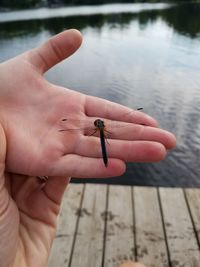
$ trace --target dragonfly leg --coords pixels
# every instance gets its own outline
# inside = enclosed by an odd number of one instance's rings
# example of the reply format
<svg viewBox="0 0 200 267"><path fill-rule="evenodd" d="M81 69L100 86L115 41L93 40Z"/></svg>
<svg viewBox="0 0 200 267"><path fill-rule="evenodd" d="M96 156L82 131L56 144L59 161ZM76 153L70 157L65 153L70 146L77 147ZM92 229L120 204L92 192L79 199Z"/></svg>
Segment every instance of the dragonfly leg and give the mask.
<svg viewBox="0 0 200 267"><path fill-rule="evenodd" d="M93 129L93 132L87 136L91 136L95 134L98 130L99 129Z"/></svg>
<svg viewBox="0 0 200 267"><path fill-rule="evenodd" d="M109 131L104 129L104 131L107 135L107 137L110 137L112 134L113 133Z"/></svg>
<svg viewBox="0 0 200 267"><path fill-rule="evenodd" d="M110 145L110 143L109 143L107 138L109 138L112 134L113 133L109 131L104 129L105 134L106 133L105 137L106 143Z"/></svg>

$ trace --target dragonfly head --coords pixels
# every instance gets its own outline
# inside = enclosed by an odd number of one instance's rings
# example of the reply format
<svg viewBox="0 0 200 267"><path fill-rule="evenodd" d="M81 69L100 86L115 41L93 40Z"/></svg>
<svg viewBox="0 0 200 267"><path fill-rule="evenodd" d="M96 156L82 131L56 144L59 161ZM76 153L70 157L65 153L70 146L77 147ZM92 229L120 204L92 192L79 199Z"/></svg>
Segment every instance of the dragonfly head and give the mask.
<svg viewBox="0 0 200 267"><path fill-rule="evenodd" d="M102 128L105 128L104 121L103 121L100 119L96 119L94 122L95 127L100 128L98 129Z"/></svg>

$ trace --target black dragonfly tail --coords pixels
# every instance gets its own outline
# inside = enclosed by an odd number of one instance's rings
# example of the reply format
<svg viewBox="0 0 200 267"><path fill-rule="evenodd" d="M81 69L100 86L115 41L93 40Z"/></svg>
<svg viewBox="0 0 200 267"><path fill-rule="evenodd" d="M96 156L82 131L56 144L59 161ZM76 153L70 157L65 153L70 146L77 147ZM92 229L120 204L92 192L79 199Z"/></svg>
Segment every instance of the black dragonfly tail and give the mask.
<svg viewBox="0 0 200 267"><path fill-rule="evenodd" d="M101 143L102 155L105 166L107 167L108 163L107 151L106 148L105 139L104 130L100 128L99 131L100 129L100 139Z"/></svg>

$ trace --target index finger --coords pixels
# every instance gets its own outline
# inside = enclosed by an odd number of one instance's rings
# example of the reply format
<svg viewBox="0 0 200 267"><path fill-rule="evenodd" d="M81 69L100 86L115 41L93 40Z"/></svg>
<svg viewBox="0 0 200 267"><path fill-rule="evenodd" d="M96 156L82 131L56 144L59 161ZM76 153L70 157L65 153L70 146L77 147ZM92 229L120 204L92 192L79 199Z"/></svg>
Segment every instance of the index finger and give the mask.
<svg viewBox="0 0 200 267"><path fill-rule="evenodd" d="M85 106L85 112L87 116L92 117L98 117L112 120L128 122L132 123L148 125L148 126L157 127L158 125L157 121L155 119L141 111L137 110L137 106L135 110L119 104L106 100L96 97L91 96L87 96Z"/></svg>

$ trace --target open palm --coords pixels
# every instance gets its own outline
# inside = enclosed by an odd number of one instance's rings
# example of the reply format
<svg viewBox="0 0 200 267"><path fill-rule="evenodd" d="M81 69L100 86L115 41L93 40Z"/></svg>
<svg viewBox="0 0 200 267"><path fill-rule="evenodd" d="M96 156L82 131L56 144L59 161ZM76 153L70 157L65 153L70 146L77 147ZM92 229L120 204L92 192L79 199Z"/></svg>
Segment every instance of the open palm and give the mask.
<svg viewBox="0 0 200 267"><path fill-rule="evenodd" d="M165 151L164 147L169 148L174 145L174 140L170 134L162 130L155 128L156 124L155 120L140 112L136 112L131 116L126 120L133 123L129 131L130 135L122 135L109 142L111 144L108 148L109 163L108 168L105 168L101 159L101 153L98 139L93 136L89 138L82 133L74 135L69 132L62 133L58 131L61 127L60 122L63 117L73 117L77 119L93 119L93 117L100 117L117 120L125 113L129 111L129 109L111 102L97 98L88 96L51 84L43 78L42 74L51 67L63 59L71 55L81 45L81 35L76 30L70 30L62 33L56 36L37 49L32 50L0 65L0 73L1 81L5 86L1 94L0 103L0 118L7 140L7 158L6 169L11 172L32 175L46 175L53 176L58 175L63 176L63 175L79 177L102 177L122 174L125 169L124 161L157 161L161 159L165 156ZM148 125L153 127L145 127ZM138 125L145 124L146 126Z"/></svg>

